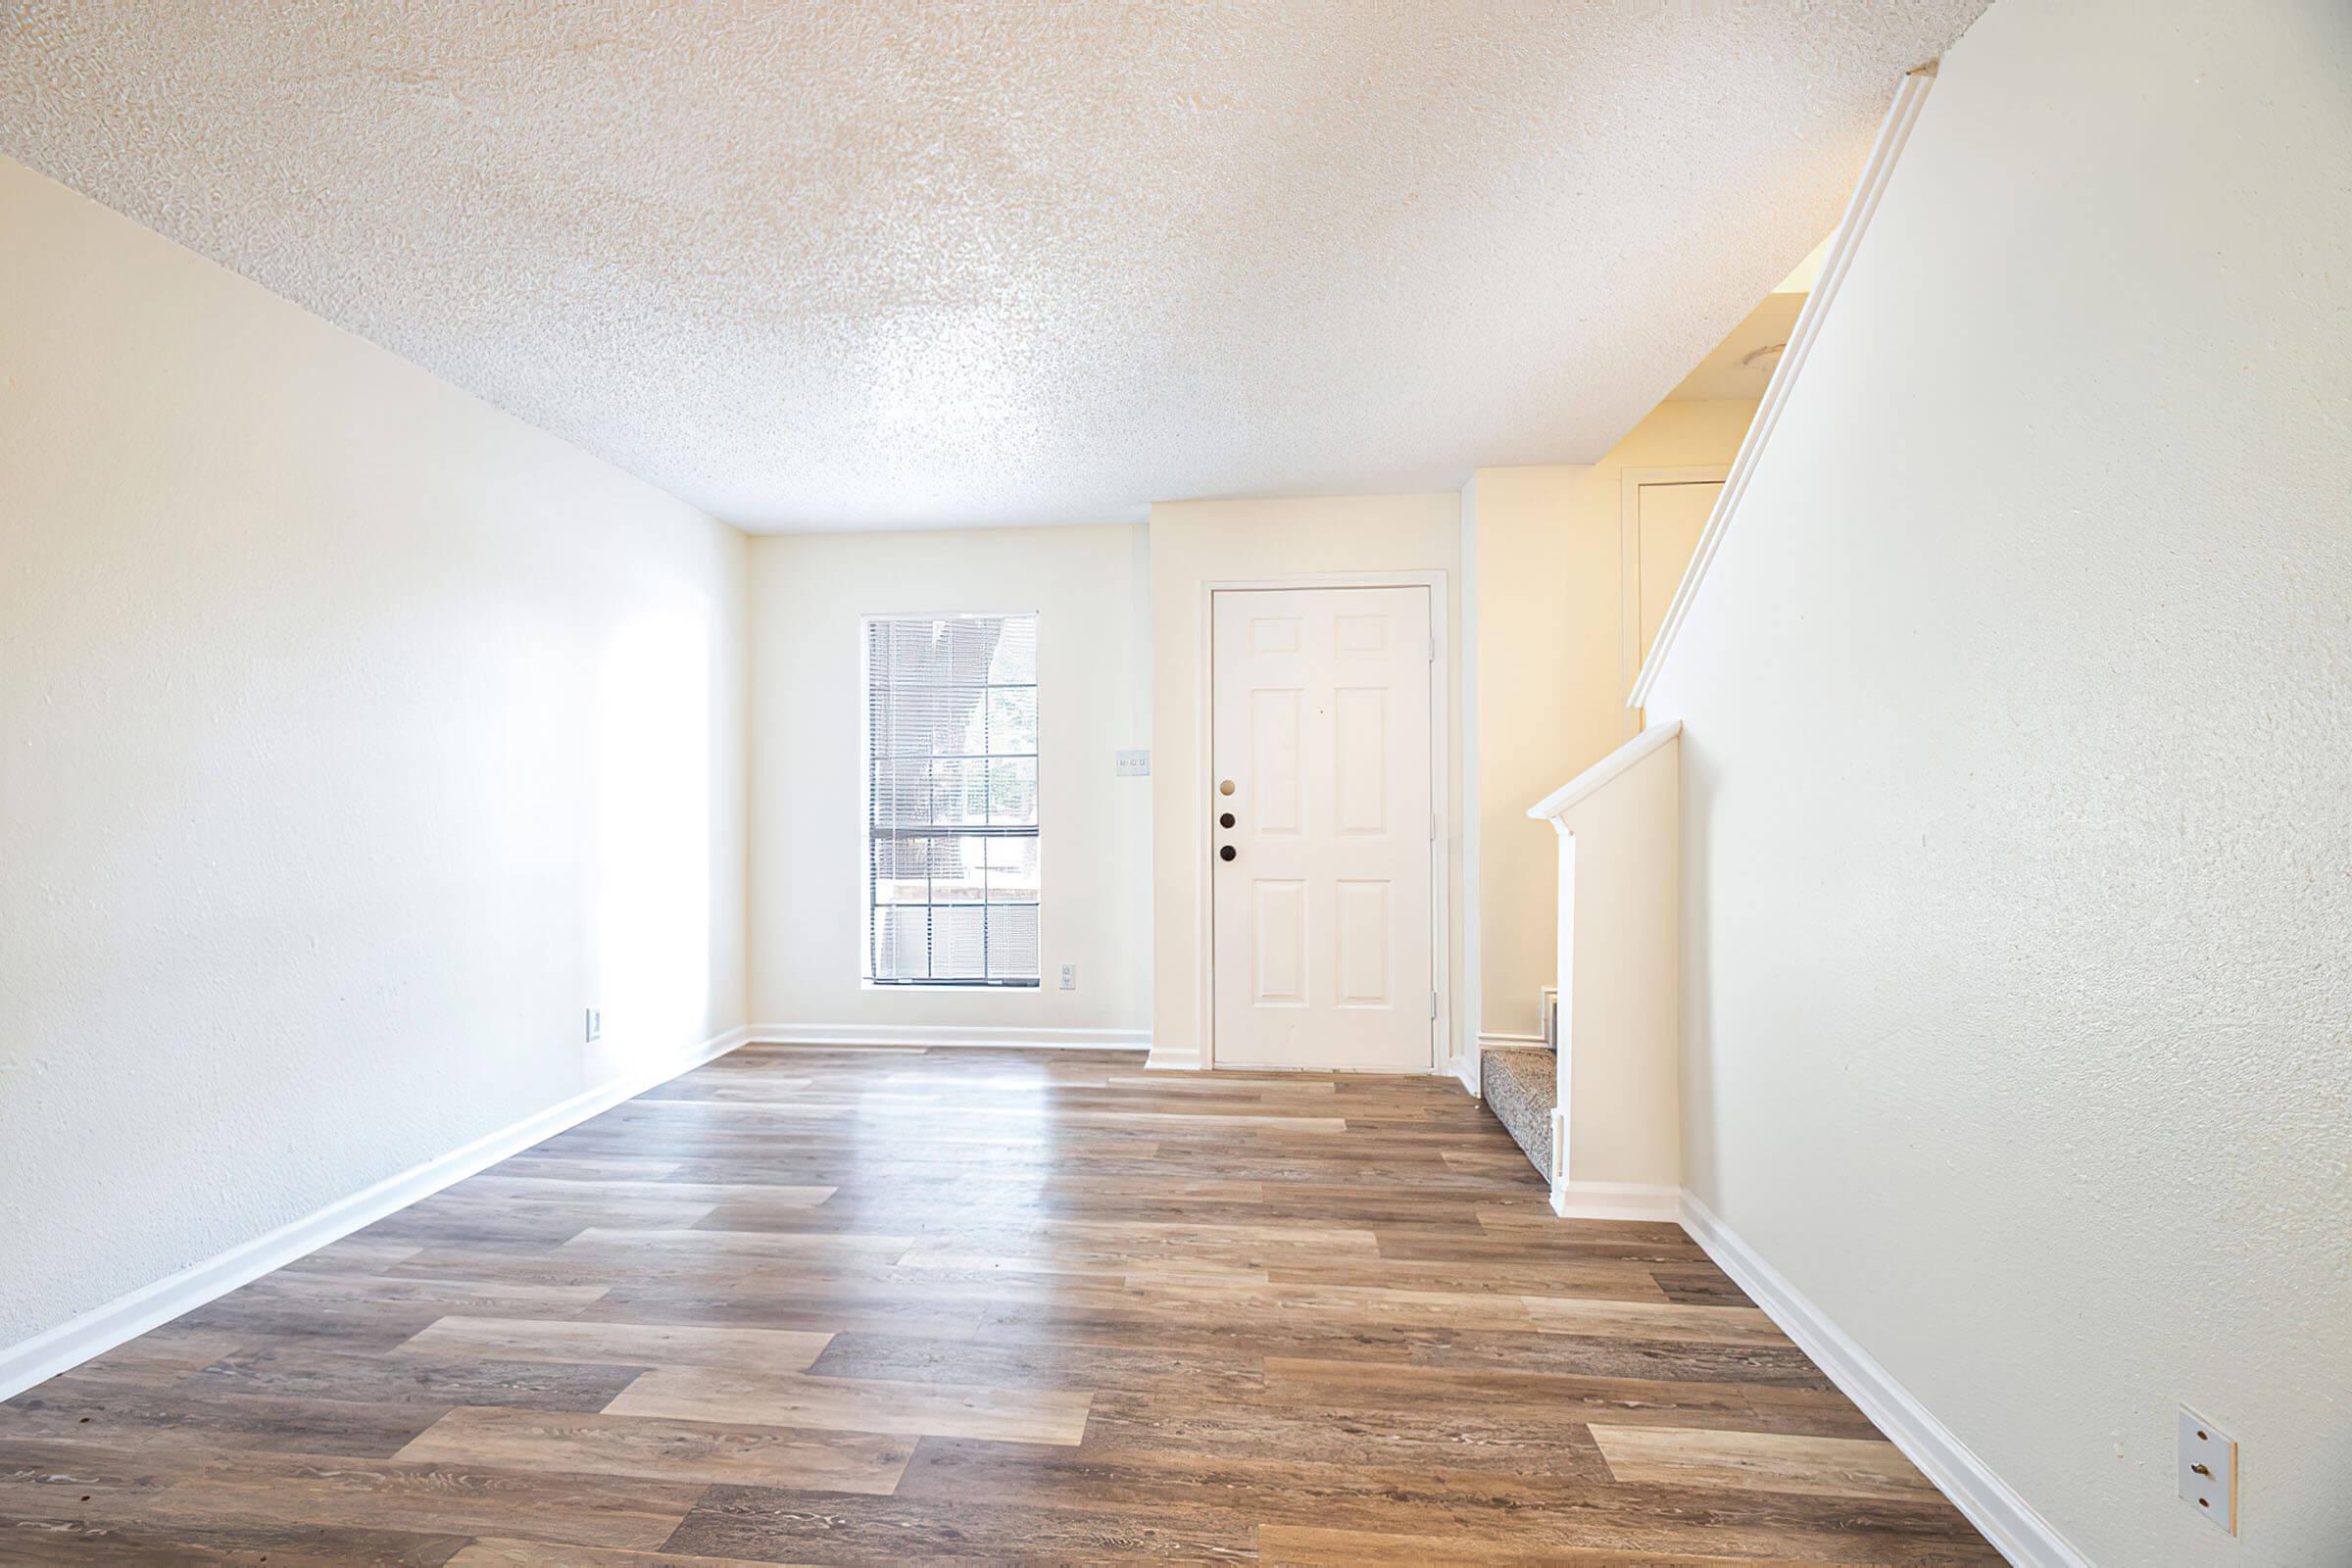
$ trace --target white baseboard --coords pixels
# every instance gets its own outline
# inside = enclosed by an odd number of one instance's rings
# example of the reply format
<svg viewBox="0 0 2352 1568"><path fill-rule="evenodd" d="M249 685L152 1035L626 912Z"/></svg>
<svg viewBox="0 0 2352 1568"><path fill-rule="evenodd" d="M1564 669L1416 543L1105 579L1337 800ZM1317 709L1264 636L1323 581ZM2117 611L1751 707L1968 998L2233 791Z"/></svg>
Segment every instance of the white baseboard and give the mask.
<svg viewBox="0 0 2352 1568"><path fill-rule="evenodd" d="M1197 1048L1190 1051L1172 1050L1153 1045L1145 1065L1147 1070L1170 1071L1203 1071L1205 1066L1200 1053Z"/></svg>
<svg viewBox="0 0 2352 1568"><path fill-rule="evenodd" d="M2088 1560L1835 1323L1686 1189L1681 1195L1681 1223L1696 1243L1922 1471L2010 1562L2022 1568L2088 1568Z"/></svg>
<svg viewBox="0 0 2352 1568"><path fill-rule="evenodd" d="M958 1048L1009 1048L1147 1051L1151 1046L1150 1030L1134 1029L945 1025L799 1024L767 1023L753 1025L747 1039L760 1044L856 1046L866 1045Z"/></svg>
<svg viewBox="0 0 2352 1568"><path fill-rule="evenodd" d="M1585 1181L1553 1181L1550 1206L1559 1217L1618 1220L1677 1220L1680 1216L1680 1189L1669 1185Z"/></svg>
<svg viewBox="0 0 2352 1568"><path fill-rule="evenodd" d="M1498 1048L1526 1048L1546 1047L1550 1044L1546 1038L1539 1034L1523 1034L1500 1032L1482 1032L1476 1037L1480 1049Z"/></svg>
<svg viewBox="0 0 2352 1568"><path fill-rule="evenodd" d="M119 1298L17 1345L0 1349L0 1399L11 1397L315 1250L746 1043L753 1032L739 1028L701 1043L651 1069L628 1074L387 1178L264 1235Z"/></svg>
<svg viewBox="0 0 2352 1568"><path fill-rule="evenodd" d="M1474 1055L1456 1055L1448 1059L1442 1071L1459 1081L1467 1093L1474 1098L1481 1098L1480 1078L1478 1057Z"/></svg>

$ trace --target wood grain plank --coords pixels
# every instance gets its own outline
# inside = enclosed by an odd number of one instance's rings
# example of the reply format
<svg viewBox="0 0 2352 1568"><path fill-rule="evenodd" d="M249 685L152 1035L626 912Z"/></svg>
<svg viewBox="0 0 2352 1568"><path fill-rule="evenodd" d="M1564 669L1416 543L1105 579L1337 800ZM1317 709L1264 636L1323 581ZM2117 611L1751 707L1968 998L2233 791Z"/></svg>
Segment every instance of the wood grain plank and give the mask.
<svg viewBox="0 0 2352 1568"><path fill-rule="evenodd" d="M1661 1426L1637 1427L1597 1424L1590 1428L1615 1478L1626 1482L1740 1489L1855 1497L1933 1498L1936 1491L1896 1447L1885 1441L1808 1437Z"/></svg>
<svg viewBox="0 0 2352 1568"><path fill-rule="evenodd" d="M469 1179L461 1188L469 1197L488 1200L559 1200L580 1202L607 1200L672 1202L682 1205L699 1205L704 1212L715 1205L736 1204L752 1207L813 1207L826 1201L840 1190L836 1186L589 1178L575 1178L553 1175L514 1176L486 1174Z"/></svg>
<svg viewBox="0 0 2352 1568"><path fill-rule="evenodd" d="M1487 1568L1802 1568L1811 1559L1675 1553L1596 1547L1533 1546L1504 1540L1465 1539L1461 1534L1414 1535L1292 1526L1268 1526L1258 1532L1259 1562L1291 1568L1416 1568L1435 1563L1454 1563Z"/></svg>
<svg viewBox="0 0 2352 1568"><path fill-rule="evenodd" d="M634 1476L680 1482L720 1483L832 1493L886 1494L893 1491L915 1446L916 1438L598 1414L572 1415L500 1408L459 1407L441 1418L395 1455L402 1460L464 1467Z"/></svg>
<svg viewBox="0 0 2352 1568"><path fill-rule="evenodd" d="M1541 1296L1523 1297L1530 1321L1542 1331L1645 1340L1776 1346L1788 1344L1785 1335L1764 1313L1754 1307L1698 1305L1664 1302L1621 1301Z"/></svg>
<svg viewBox="0 0 2352 1568"><path fill-rule="evenodd" d="M216 1459L145 1503L144 1516L154 1522L188 1527L235 1526L255 1518L347 1530L398 1530L466 1536L497 1533L573 1544L659 1548L703 1495L702 1486L609 1476L579 1477L552 1471L480 1469L389 1461L339 1461L306 1456L242 1454Z"/></svg>
<svg viewBox="0 0 2352 1568"><path fill-rule="evenodd" d="M631 1551L618 1549L562 1545L522 1540L484 1538L467 1544L448 1560L447 1568L793 1568L773 1561Z"/></svg>
<svg viewBox="0 0 2352 1568"><path fill-rule="evenodd" d="M588 1410L602 1408L639 1374L634 1367L526 1360L457 1359L445 1360L346 1353L303 1345L241 1351L209 1365L190 1379L193 1386L213 1394L251 1394L339 1401L448 1406L461 1403L514 1405L550 1410Z"/></svg>
<svg viewBox="0 0 2352 1568"><path fill-rule="evenodd" d="M1094 1394L796 1375L761 1376L696 1367L664 1367L646 1372L606 1407L612 1413L886 1434L906 1433L1069 1445L1082 1442Z"/></svg>
<svg viewBox="0 0 2352 1568"><path fill-rule="evenodd" d="M644 1367L693 1365L768 1372L805 1372L831 1340L830 1333L670 1324L637 1324L603 1321L558 1321L452 1316L435 1321L399 1348L399 1353L428 1356L447 1361L546 1361Z"/></svg>

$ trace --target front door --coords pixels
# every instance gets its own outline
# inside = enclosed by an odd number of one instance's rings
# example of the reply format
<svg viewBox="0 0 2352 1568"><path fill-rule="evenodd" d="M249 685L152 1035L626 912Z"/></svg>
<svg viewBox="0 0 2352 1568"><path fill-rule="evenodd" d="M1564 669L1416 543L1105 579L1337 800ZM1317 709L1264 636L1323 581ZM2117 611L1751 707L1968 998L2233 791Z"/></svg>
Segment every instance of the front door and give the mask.
<svg viewBox="0 0 2352 1568"><path fill-rule="evenodd" d="M1212 597L1211 875L1213 880L1213 1065L1226 1067L1427 1071L1433 1067L1434 977L1432 916L1437 824L1433 816L1432 617L1428 588L1408 587L1218 591Z"/></svg>

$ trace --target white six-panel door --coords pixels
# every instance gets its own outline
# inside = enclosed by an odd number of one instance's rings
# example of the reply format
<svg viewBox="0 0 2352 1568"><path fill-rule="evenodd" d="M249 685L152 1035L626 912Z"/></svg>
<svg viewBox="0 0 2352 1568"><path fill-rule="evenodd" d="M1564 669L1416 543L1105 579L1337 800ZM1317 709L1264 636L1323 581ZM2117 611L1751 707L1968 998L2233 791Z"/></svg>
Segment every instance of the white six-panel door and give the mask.
<svg viewBox="0 0 2352 1568"><path fill-rule="evenodd" d="M1433 949L1432 621L1428 589L1411 587L1216 591L1212 596L1210 837L1213 885L1213 1061L1216 1066L1424 1071L1432 1068Z"/></svg>

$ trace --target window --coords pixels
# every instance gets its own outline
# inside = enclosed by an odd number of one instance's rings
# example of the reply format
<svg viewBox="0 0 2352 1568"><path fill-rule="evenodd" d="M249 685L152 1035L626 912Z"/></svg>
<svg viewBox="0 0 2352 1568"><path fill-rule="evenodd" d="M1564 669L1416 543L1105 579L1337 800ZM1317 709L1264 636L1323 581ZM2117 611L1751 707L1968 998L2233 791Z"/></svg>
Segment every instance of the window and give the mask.
<svg viewBox="0 0 2352 1568"><path fill-rule="evenodd" d="M864 624L867 939L864 979L875 985L1038 987L1040 975L1040 906L1035 614L869 617Z"/></svg>

